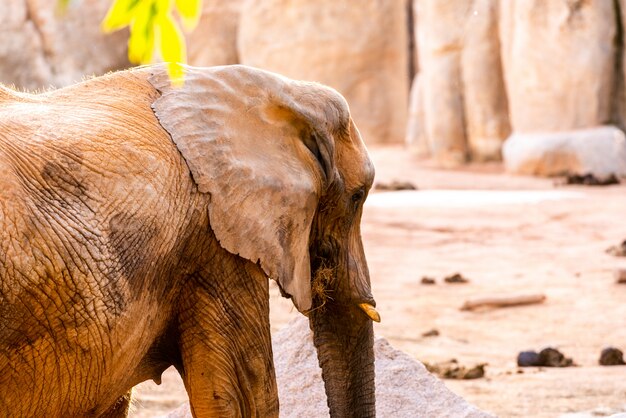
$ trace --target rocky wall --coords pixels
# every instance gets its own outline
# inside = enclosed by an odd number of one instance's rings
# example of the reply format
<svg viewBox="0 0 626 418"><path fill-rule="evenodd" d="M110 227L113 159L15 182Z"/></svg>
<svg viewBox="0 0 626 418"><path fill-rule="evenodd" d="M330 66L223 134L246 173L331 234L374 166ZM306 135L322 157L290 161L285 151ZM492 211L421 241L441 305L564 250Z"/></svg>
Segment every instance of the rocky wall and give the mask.
<svg viewBox="0 0 626 418"><path fill-rule="evenodd" d="M40 89L52 86L59 87L79 81L86 75L100 74L130 66L126 56L128 32L123 30L112 34L103 34L100 30L100 24L110 5L109 0L84 0L71 2L64 13L58 9L56 0L1 0L0 8L0 82L24 89Z"/></svg>

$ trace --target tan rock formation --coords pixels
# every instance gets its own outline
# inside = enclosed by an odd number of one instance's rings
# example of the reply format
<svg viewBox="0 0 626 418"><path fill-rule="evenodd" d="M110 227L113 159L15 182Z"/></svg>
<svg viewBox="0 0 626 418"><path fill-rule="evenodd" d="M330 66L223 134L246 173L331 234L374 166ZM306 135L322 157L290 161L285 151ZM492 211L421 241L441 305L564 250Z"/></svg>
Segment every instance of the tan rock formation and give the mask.
<svg viewBox="0 0 626 418"><path fill-rule="evenodd" d="M620 129L612 126L604 126L595 128L571 131L562 131L546 133L515 133L504 143L503 154L508 170L516 173L532 175L550 176L570 174L592 174L599 177L605 177L611 175L626 176L626 137Z"/></svg>
<svg viewBox="0 0 626 418"><path fill-rule="evenodd" d="M507 100L501 63L500 50L500 44L498 34L498 0L474 0L465 22L464 39L464 45L461 55L461 61L464 111L467 137L471 159L480 161L500 159L500 150L503 142L510 133L510 129Z"/></svg>
<svg viewBox="0 0 626 418"><path fill-rule="evenodd" d="M409 103L409 109L405 142L407 146L419 157L426 157L430 156L430 149L424 126L424 93L423 83L419 74L414 77L411 89Z"/></svg>
<svg viewBox="0 0 626 418"><path fill-rule="evenodd" d="M237 29L243 0L203 0L203 7L200 19L196 28L186 35L188 59L188 64L196 66L206 66L235 64L239 63L237 48Z"/></svg>
<svg viewBox="0 0 626 418"><path fill-rule="evenodd" d="M616 17L619 23L619 29L615 42L617 46L616 53L615 71L614 78L612 100L613 118L613 122L623 130L626 130L626 51L624 51L626 43L626 36L625 32L626 24L626 0L613 0L616 7Z"/></svg>
<svg viewBox="0 0 626 418"><path fill-rule="evenodd" d="M436 0L418 0L417 29L420 74L424 88L424 128L434 158L444 166L455 166L465 162L467 155L466 137L461 79L461 53L463 46L464 22L469 9L469 3L465 0L440 1Z"/></svg>
<svg viewBox="0 0 626 418"><path fill-rule="evenodd" d="M614 1L562 0L508 0L501 2L501 20L500 29L502 45L504 70L507 87L511 120L514 131L522 133L548 131L563 131L593 127L607 123L611 120L611 90L614 80L614 68L616 25Z"/></svg>
<svg viewBox="0 0 626 418"><path fill-rule="evenodd" d="M624 1L544 0L512 0L502 3L500 29L502 44L504 70L509 100L510 116L515 134L510 137L505 144L504 153L507 169L513 172L543 175L592 173L598 175L610 173L621 174L626 170L626 146L623 133L615 128L599 127L611 122L622 124L625 107L619 98L624 98L623 50L623 39L618 39L618 6Z"/></svg>
<svg viewBox="0 0 626 418"><path fill-rule="evenodd" d="M272 70L293 78L316 81L332 86L344 95L350 105L352 113L366 143L402 142L405 135L407 106L409 87L409 64L407 10L405 2L394 0L361 0L357 2L330 0L252 0L244 4L241 17L238 41L241 63Z"/></svg>
<svg viewBox="0 0 626 418"><path fill-rule="evenodd" d="M416 22L420 72L424 90L424 129L434 157L442 166L454 166L463 163L469 156L477 160L498 159L501 144L510 131L506 98L500 60L500 49L497 26L497 0L474 0L470 2L463 0L440 1L436 0L415 0Z"/></svg>
<svg viewBox="0 0 626 418"><path fill-rule="evenodd" d="M107 0L84 0L80 2L71 2L65 13L59 13L56 0L1 0L0 6L0 82L14 85L19 88L34 89L45 88L51 85L59 87L81 80L84 75L102 74L108 71L130 66L126 58L128 32L122 31L107 35L100 32L100 23L111 3Z"/></svg>

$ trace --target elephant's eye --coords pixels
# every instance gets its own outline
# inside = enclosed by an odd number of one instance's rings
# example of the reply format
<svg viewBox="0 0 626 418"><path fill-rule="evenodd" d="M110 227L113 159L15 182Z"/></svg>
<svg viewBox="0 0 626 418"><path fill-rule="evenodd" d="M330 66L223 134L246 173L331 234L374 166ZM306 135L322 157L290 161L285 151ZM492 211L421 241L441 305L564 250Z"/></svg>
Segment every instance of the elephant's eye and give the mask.
<svg viewBox="0 0 626 418"><path fill-rule="evenodd" d="M360 189L354 193L351 198L354 203L359 203L363 198L365 193L363 189Z"/></svg>

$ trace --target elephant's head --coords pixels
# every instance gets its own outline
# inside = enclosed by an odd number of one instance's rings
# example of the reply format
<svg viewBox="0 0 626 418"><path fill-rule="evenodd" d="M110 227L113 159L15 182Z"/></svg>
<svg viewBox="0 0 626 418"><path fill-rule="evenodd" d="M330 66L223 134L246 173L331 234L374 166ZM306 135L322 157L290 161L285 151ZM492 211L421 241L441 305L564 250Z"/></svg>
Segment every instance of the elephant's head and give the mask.
<svg viewBox="0 0 626 418"><path fill-rule="evenodd" d="M170 134L187 163L199 191L210 194L209 216L214 233L223 248L260 265L269 277L276 280L284 296L290 297L298 310L309 317L326 387L331 416L373 416L375 411L372 319L378 319L370 289L369 275L360 235L360 222L363 204L373 181L374 169L345 101L336 91L318 84L294 81L272 73L243 66L187 68L184 87L173 89L163 71L155 71L149 80L163 95L152 105L158 120Z"/></svg>

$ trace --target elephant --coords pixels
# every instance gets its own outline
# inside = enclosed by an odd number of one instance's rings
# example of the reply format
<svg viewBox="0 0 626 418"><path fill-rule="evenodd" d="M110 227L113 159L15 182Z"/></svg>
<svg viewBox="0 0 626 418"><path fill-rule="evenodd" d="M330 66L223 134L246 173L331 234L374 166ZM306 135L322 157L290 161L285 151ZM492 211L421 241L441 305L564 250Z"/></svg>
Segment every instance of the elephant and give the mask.
<svg viewBox="0 0 626 418"><path fill-rule="evenodd" d="M272 353L269 317L269 279L275 280L280 290L310 322L332 417L375 417L373 321L378 321L360 230L363 205L374 179L374 167L344 98L333 89L316 83L292 80L274 73L245 66L183 67L184 76L170 80L166 64L156 64L103 75L60 89L36 93L19 92L0 85L0 411L11 416L127 416L133 386L150 378L159 383L163 371L173 365L182 377L194 416L277 417L279 405Z"/></svg>

